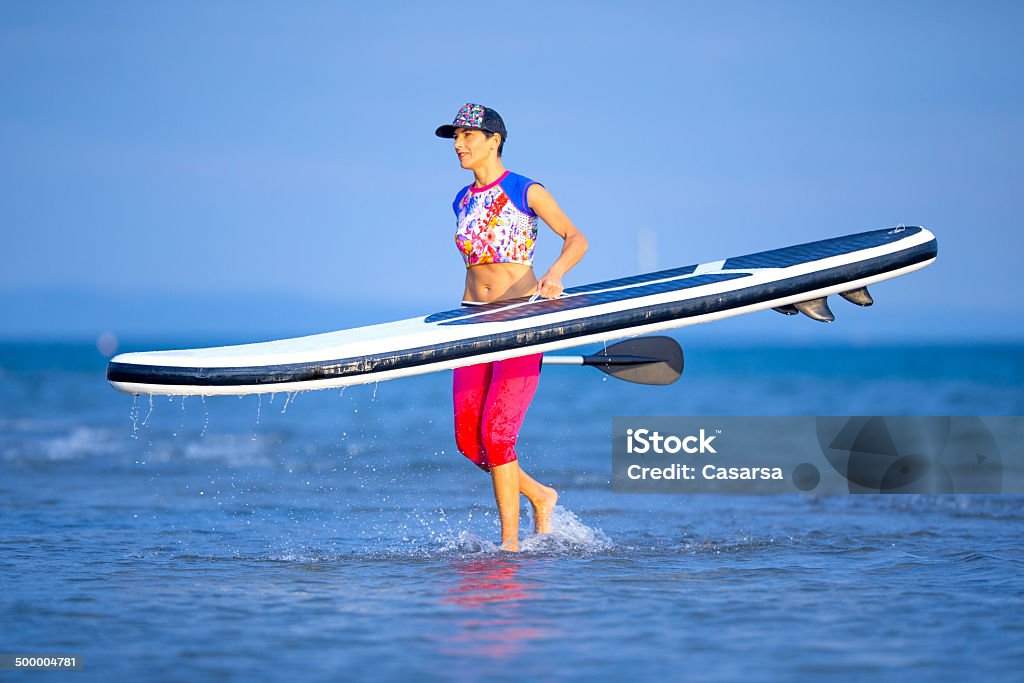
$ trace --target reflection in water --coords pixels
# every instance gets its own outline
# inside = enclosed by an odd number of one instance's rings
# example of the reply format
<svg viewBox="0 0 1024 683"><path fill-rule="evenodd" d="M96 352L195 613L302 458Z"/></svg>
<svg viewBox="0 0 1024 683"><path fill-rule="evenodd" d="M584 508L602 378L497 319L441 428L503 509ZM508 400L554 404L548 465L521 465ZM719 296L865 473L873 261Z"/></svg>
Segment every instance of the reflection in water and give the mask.
<svg viewBox="0 0 1024 683"><path fill-rule="evenodd" d="M489 558L490 559L467 561L456 564L454 568L460 582L451 588L445 602L454 603L467 606L476 606L492 603L529 599L530 595L529 591L530 585L518 582L514 579L520 568L519 562L501 557Z"/></svg>
<svg viewBox="0 0 1024 683"><path fill-rule="evenodd" d="M532 642L553 637L554 632L546 626L539 626L529 613L528 602L541 599L534 589L534 585L516 580L516 576L522 566L519 561L499 556L485 559L457 562L454 566L456 582L442 600L443 605L457 605L466 615L455 623L456 633L446 641L445 653L500 659L521 654Z"/></svg>

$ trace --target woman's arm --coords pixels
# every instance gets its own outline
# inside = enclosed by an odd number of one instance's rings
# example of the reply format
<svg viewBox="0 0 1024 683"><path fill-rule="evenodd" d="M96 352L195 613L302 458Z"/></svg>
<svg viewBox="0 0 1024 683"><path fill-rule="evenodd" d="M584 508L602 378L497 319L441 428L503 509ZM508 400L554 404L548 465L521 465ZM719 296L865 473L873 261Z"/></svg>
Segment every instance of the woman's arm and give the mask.
<svg viewBox="0 0 1024 683"><path fill-rule="evenodd" d="M564 289L560 278L578 263L588 248L587 240L560 208L548 190L538 184L529 186L527 194L527 202L532 210L555 232L565 240L559 257L544 275L539 279L536 292L546 298L554 298L560 295Z"/></svg>

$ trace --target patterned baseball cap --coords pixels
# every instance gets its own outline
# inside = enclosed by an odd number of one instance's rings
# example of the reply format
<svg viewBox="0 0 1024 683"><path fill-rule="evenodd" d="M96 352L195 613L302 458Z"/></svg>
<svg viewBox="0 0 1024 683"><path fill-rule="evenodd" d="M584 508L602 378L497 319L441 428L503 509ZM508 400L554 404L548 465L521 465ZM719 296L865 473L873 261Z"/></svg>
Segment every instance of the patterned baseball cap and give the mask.
<svg viewBox="0 0 1024 683"><path fill-rule="evenodd" d="M447 138L454 138L455 128L461 128L481 130L501 135L502 142L507 139L507 133L504 122L497 112L482 105L470 103L466 103L459 111L451 125L443 125L437 128L435 133L438 137Z"/></svg>

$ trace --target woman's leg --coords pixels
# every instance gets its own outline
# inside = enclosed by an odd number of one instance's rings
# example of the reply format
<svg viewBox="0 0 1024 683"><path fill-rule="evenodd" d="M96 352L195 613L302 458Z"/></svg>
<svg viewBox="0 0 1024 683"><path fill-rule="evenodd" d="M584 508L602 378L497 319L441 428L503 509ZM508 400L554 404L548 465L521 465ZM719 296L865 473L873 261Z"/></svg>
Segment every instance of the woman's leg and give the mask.
<svg viewBox="0 0 1024 683"><path fill-rule="evenodd" d="M520 470L514 448L522 422L538 386L542 353L495 362L484 406L481 433L485 456L491 468L496 500L502 525L502 545L508 549L518 549L519 492L525 494L533 503L536 529L540 533L550 532L550 514L558 495L553 489L541 485Z"/></svg>
<svg viewBox="0 0 1024 683"><path fill-rule="evenodd" d="M453 392L456 444L462 453L484 471L492 472L485 450L481 425L489 386L492 380L494 362L455 369L453 376ZM518 497L505 492L512 484L517 482L519 491L529 499L533 509L535 533L550 533L550 516L558 497L556 490L541 484L517 467L502 467L494 481L496 501L499 505L499 518L504 508L506 521L501 528L518 533ZM536 380L524 404L511 440L513 445L527 407L536 389ZM527 362L526 368L529 373L533 365ZM511 368L507 375L514 375L515 368ZM539 353L536 368L539 375ZM517 470L519 477L513 477L512 473ZM505 389L516 388L506 384ZM496 399L501 390L495 392Z"/></svg>

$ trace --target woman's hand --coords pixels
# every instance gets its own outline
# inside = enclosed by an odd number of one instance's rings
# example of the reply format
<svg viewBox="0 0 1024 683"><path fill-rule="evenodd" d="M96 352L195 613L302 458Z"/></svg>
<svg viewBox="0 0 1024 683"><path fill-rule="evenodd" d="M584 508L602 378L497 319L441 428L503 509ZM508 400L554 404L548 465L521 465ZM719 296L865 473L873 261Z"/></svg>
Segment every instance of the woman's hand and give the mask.
<svg viewBox="0 0 1024 683"><path fill-rule="evenodd" d="M562 294L564 288L560 277L549 272L540 278L534 293L546 298L556 298Z"/></svg>

